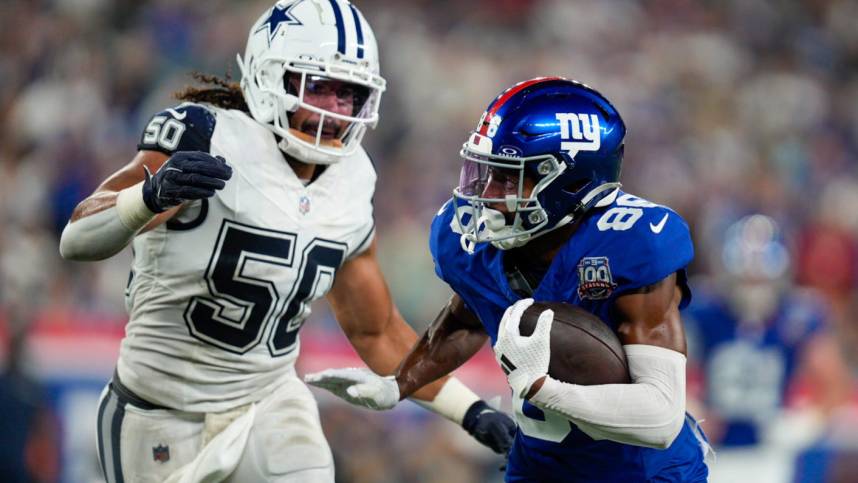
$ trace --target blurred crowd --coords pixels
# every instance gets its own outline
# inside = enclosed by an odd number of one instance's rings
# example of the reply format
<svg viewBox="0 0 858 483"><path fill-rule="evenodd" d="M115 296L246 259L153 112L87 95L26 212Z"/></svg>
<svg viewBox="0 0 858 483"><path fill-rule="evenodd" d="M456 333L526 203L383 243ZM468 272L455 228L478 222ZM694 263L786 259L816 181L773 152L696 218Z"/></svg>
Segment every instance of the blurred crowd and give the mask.
<svg viewBox="0 0 858 483"><path fill-rule="evenodd" d="M851 0L732 0L718 1L662 0L418 0L407 2L356 0L378 36L383 76L388 80L379 126L364 142L380 173L375 202L381 261L400 309L420 332L449 293L434 277L426 239L429 222L458 180L459 148L493 96L513 83L540 75L559 75L579 80L601 90L621 111L629 130L622 180L626 190L674 208L690 223L698 254L689 272L697 279L719 279L726 229L745 214L765 213L780 226L789 254L788 284L815 290L828 315L825 322L834 342L827 350L843 359L847 372L836 404L826 404L822 424L849 412L853 380L858 373L858 154L858 2ZM0 354L10 355L9 342L32 330L33 324L114 325L124 323L123 293L130 257L128 253L97 264L66 263L58 255L58 237L74 206L110 173L131 160L147 117L175 103L170 94L191 82L190 71L238 76L233 56L243 50L249 26L269 4L269 0L133 0L5 0L0 3ZM500 477L496 462L469 448L449 444L463 435L417 414L373 418L332 403L325 405L323 419L345 481L483 481ZM310 323L333 334L339 329L321 306ZM4 364L26 374L28 364ZM431 466L432 458L445 458L445 466ZM405 431L401 417L418 426Z"/></svg>

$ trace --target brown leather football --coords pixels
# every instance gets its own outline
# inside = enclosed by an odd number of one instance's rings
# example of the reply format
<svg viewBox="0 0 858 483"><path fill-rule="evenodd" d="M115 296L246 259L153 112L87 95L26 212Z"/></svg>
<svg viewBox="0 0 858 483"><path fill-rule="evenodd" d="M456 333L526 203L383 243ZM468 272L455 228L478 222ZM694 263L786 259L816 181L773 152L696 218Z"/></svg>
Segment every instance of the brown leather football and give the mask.
<svg viewBox="0 0 858 483"><path fill-rule="evenodd" d="M611 328L590 312L570 304L557 302L534 302L522 315L519 328L522 335L531 335L540 314L547 309L554 310L554 322L552 326L550 343L551 357L548 374L553 378L564 382L582 385L593 385L631 382L626 358L621 342Z"/></svg>

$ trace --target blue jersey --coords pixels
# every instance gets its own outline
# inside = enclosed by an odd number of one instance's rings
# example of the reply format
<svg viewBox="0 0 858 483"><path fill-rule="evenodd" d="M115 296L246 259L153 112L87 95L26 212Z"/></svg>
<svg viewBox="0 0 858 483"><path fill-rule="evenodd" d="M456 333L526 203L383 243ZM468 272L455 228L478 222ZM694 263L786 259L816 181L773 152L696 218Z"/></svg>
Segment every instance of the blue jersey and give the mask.
<svg viewBox="0 0 858 483"><path fill-rule="evenodd" d="M681 217L670 209L621 192L610 205L592 210L555 256L538 286L533 289L532 298L542 301L559 301L577 305L597 315L613 329L618 329L609 312L617 297L655 283L676 272L683 291L682 307L690 300L684 269L693 257L693 249L687 225ZM704 453L703 436L690 417L673 444L663 451L604 440L594 441L561 415L545 412L514 395L513 402L518 429L507 468L507 481L705 481L708 473L703 460ZM477 314L494 345L501 318L506 308L523 297L510 287L503 262L504 252L486 243L478 244L471 255L462 248L454 213L455 201L449 201L433 220L430 237L430 247L435 263L436 272L463 300L469 309Z"/></svg>
<svg viewBox="0 0 858 483"><path fill-rule="evenodd" d="M820 302L808 293L797 291L784 295L777 309L766 324L758 326L743 325L726 300L712 290L703 290L683 314L691 343L704 375L704 398L708 408L725 422L724 432L719 442L720 446L741 446L757 444L765 423L774 417L783 405L789 381L793 379L801 352L812 336L820 331L824 324L825 313Z"/></svg>

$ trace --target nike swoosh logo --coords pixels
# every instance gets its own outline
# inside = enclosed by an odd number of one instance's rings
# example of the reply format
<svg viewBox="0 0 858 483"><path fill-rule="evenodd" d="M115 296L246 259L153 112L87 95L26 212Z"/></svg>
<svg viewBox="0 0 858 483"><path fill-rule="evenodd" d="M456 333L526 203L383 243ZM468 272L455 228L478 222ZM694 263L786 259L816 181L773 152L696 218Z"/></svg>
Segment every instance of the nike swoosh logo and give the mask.
<svg viewBox="0 0 858 483"><path fill-rule="evenodd" d="M187 116L187 112L184 112L180 113L177 111L171 108L167 108L166 111L168 111L175 119L179 120L183 120Z"/></svg>
<svg viewBox="0 0 858 483"><path fill-rule="evenodd" d="M652 232L656 234L660 233L664 227L669 216L669 214L665 214L664 216L659 223L654 225L650 222L649 226Z"/></svg>

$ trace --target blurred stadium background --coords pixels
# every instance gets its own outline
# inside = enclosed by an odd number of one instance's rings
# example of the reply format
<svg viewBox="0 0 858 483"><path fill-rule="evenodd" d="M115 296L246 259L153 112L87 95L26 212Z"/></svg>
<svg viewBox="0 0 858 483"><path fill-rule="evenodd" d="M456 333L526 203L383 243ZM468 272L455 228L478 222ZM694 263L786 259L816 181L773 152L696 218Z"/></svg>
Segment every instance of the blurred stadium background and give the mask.
<svg viewBox="0 0 858 483"><path fill-rule="evenodd" d="M389 89L383 97L380 126L364 142L379 168L376 211L382 263L399 307L419 332L430 322L449 291L434 277L426 240L429 222L458 179L458 148L493 96L512 83L539 75L563 75L595 86L616 103L629 127L623 181L629 191L674 208L691 223L698 255L690 271L701 286L721 286L724 270L721 256L726 227L745 214L763 212L781 225L791 264L776 288L789 295L795 286L815 291L826 313L821 328L830 341L809 357L797 341L797 365L774 372L786 378L772 396L758 444L737 449L724 447L713 481L858 481L847 454L858 445L858 421L854 382L858 369L858 297L858 2L851 0L600 1L512 0L390 2L361 0L357 3L376 30ZM122 300L130 256L127 252L97 265L65 262L58 255L58 237L73 207L107 175L131 159L146 117L174 103L170 93L191 82L190 71L237 75L234 54L243 51L248 28L270 2L222 0L3 0L0 4L0 362L0 481L101 482L95 454L94 421L98 393L112 372L126 317ZM342 482L452 482L501 481L501 460L476 445L462 430L407 403L386 415L353 409L316 391ZM302 332L301 371L359 363L322 303ZM726 378L712 378L702 360L693 361L689 376L690 406L710 419L702 424L719 448L719 415L705 407ZM487 351L461 370L461 377L486 397L507 394L504 378Z"/></svg>

